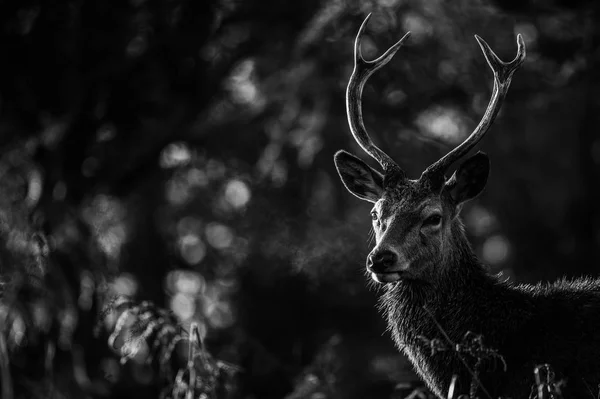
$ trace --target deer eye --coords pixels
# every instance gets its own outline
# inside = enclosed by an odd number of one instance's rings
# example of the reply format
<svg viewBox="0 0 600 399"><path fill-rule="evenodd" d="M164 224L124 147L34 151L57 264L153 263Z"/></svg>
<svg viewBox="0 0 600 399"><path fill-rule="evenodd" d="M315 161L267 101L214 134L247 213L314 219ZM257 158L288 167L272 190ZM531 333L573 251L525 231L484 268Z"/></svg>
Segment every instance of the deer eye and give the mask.
<svg viewBox="0 0 600 399"><path fill-rule="evenodd" d="M431 227L435 227L441 224L442 220L442 216L438 214L433 214L426 218L423 223L423 226Z"/></svg>

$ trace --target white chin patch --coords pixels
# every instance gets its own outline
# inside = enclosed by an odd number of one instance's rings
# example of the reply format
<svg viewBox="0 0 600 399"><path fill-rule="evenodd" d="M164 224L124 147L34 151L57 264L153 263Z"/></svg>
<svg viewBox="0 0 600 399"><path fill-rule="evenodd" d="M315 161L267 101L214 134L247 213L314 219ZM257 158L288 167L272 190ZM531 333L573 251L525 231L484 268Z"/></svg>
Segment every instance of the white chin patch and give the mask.
<svg viewBox="0 0 600 399"><path fill-rule="evenodd" d="M401 277L399 273L387 273L383 274L371 273L371 275L372 279L379 283L389 283L394 282L400 280Z"/></svg>

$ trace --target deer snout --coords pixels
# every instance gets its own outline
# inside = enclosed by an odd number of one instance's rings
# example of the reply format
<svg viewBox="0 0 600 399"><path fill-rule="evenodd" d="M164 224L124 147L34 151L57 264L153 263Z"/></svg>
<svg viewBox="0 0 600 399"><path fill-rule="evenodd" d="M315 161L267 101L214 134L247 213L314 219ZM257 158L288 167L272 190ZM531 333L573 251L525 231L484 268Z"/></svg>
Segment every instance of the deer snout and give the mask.
<svg viewBox="0 0 600 399"><path fill-rule="evenodd" d="M367 258L367 270L371 273L374 280L380 283L394 282L401 278L400 274L402 271L399 262L399 255L394 251L387 248L383 248L377 249L377 248L371 252Z"/></svg>
<svg viewBox="0 0 600 399"><path fill-rule="evenodd" d="M384 273L395 272L394 268L395 269L398 263L398 255L393 251L389 249L380 249L371 252L368 257L367 262L367 267L371 272L378 273Z"/></svg>

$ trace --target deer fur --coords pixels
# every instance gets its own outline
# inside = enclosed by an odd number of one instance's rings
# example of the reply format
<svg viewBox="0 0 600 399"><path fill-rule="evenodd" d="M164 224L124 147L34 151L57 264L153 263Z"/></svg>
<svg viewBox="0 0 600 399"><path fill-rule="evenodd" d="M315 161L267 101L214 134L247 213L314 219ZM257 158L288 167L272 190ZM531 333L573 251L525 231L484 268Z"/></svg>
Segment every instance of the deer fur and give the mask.
<svg viewBox="0 0 600 399"><path fill-rule="evenodd" d="M417 181L409 181L384 189L376 171L349 154L341 152L336 155L336 164L346 186L356 195L375 203L380 219L387 220L385 228L375 228L376 242L375 252L382 247L393 247L413 264L398 281L385 284L378 304L387 318L388 326L396 345L408 358L431 390L441 398L445 398L454 374L458 376L458 391L468 394L475 370L481 385L473 392L480 398L529 398L534 386L534 367L548 363L556 373L555 379L562 382L565 398L597 397L600 381L600 281L591 279L561 280L551 284L514 285L489 272L472 251L458 213L463 203L480 193L487 178L487 171L480 173L488 158L480 153L465 161L440 193ZM433 353L425 341L435 340L451 348L460 343L468 332L482 336L485 347L495 350L499 356L485 357L477 367L477 359L469 354L450 350ZM430 208L441 208L444 216L438 231L422 234L423 211ZM461 192L453 191L460 186Z"/></svg>
<svg viewBox="0 0 600 399"><path fill-rule="evenodd" d="M529 398L534 385L533 370L536 365L549 363L556 374L556 380L566 382L563 391L565 398L597 398L600 381L600 281L584 279L571 281L561 280L551 284L525 285L512 285L489 273L473 254L459 219L452 221L452 253L439 268L444 271L430 284L402 280L385 286L379 303L386 316L391 333L396 345L409 359L417 372L433 392L441 398L445 398L453 375L458 374L460 393L468 393L472 377L455 352L439 352L433 355L429 348L419 337L447 342L440 329L455 343L459 343L468 331L483 335L485 346L496 350L504 359L508 368L505 372L499 359L490 358L483 362L479 380L492 398ZM475 366L474 359L462 354L472 371ZM479 388L477 394L481 399L488 396Z"/></svg>
<svg viewBox="0 0 600 399"><path fill-rule="evenodd" d="M600 389L600 281L591 279L561 280L551 284L515 285L491 274L475 255L466 237L459 215L463 204L479 195L486 185L490 169L488 156L480 152L465 160L449 179L445 175L451 164L463 158L483 137L493 122L508 91L513 74L525 60L525 45L522 37L517 35L518 52L514 60L508 63L501 61L483 39L475 36L494 75L493 92L486 112L472 134L459 145L425 170L418 180L410 180L394 160L374 144L363 123L361 105L362 89L369 76L390 61L409 35L408 33L376 60L368 61L361 56L360 44L369 16L360 27L355 44L355 66L347 88L346 101L350 131L361 148L379 163L384 173L377 171L355 156L343 151L336 153L334 161L344 186L357 197L374 204L372 214L376 245L367 258L367 270L376 282L383 284L380 306L387 318L389 329L397 346L410 360L421 377L438 397L446 398L453 376L457 376L459 394L470 393L472 397L496 399L500 397L516 399L535 397L534 367L548 363L553 371L565 398L598 398ZM478 345L472 345L465 337L483 336Z"/></svg>

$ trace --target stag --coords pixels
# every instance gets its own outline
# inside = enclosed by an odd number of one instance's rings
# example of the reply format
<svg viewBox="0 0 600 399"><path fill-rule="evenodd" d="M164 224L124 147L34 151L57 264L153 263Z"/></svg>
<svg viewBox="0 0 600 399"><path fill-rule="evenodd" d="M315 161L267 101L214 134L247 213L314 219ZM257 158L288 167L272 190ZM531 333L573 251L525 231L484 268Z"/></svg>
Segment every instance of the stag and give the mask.
<svg viewBox="0 0 600 399"><path fill-rule="evenodd" d="M517 35L518 53L512 62L503 62L482 38L475 36L494 75L494 84L490 102L479 124L463 142L425 170L418 179L410 179L396 162L373 143L363 123L361 101L363 87L370 75L389 62L409 36L410 32L374 61L364 60L361 51L361 42L369 17L367 17L358 31L354 49L354 69L349 81L346 96L347 115L351 133L362 149L379 163L383 171L379 172L357 157L345 151L338 151L333 159L344 186L356 197L374 204L371 214L376 244L367 257L366 269L374 281L383 285L380 306L387 318L389 329L397 347L406 355L420 376L438 397L445 397L452 380L458 380L463 394L471 388L470 395L485 398L509 397L514 399L530 397L534 367L548 363L563 383L563 392L567 398L596 397L600 380L600 281L587 279L560 280L551 284L515 285L491 274L475 255L469 243L459 216L462 205L480 194L486 184L490 169L489 157L481 151L463 161L449 178L445 176L452 164L464 157L486 134L498 113L509 88L514 73L525 61L525 45L521 35ZM426 341L457 347L469 333L479 337L480 347L487 346L496 355L487 359L457 350L433 351Z"/></svg>

